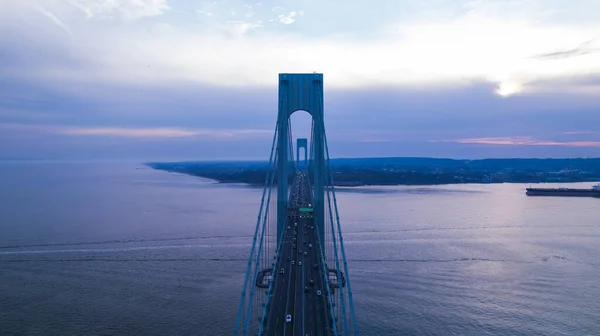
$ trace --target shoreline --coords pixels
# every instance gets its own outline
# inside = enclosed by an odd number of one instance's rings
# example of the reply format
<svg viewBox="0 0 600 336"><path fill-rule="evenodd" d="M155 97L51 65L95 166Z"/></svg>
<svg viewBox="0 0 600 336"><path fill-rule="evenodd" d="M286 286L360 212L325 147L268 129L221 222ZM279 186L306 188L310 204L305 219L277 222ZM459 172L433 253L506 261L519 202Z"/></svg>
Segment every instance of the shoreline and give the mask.
<svg viewBox="0 0 600 336"><path fill-rule="evenodd" d="M569 181L566 182L562 181L548 181L526 182L504 181L478 182L469 181L465 182L451 182L429 183L399 183L381 184L355 183L346 183L344 182L336 183L334 178L334 187L354 188L367 187L383 187L406 186L418 186L422 187L433 186L461 185L474 184L533 184L531 185L540 184L555 184L578 183L599 183L600 179L593 180ZM173 170L157 168L149 166L149 168L159 171L174 173L207 179L212 181L216 184L242 184L251 187L264 187L264 182L259 183L255 182L249 182L241 180L233 180L219 179L214 177L206 176L195 173L185 172Z"/></svg>

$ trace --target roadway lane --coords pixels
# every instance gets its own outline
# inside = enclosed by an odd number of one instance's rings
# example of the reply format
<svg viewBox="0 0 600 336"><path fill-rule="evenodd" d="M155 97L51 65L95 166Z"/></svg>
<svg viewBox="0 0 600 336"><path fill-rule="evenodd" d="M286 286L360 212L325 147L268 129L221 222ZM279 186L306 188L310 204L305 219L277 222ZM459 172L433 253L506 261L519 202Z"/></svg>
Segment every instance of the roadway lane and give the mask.
<svg viewBox="0 0 600 336"><path fill-rule="evenodd" d="M334 335L331 331L331 322L326 292L326 282L320 255L321 251L317 234L312 216L300 216L299 208L311 207L312 201L312 193L307 174L299 171L293 183L290 198L289 211L280 252L277 262L276 272L273 277L273 292L268 303L266 324L263 335L283 336L325 336ZM291 322L286 322L286 317L289 313ZM317 290L321 291L321 295L317 295Z"/></svg>
<svg viewBox="0 0 600 336"><path fill-rule="evenodd" d="M304 286L308 287L308 291L305 296L306 300L304 314L305 318L305 330L309 335L330 335L331 321L329 311L329 306L327 300L325 275L322 270L323 266L321 262L321 251L317 234L317 230L314 229L314 219L311 217L302 219L305 234L303 241L304 248L306 253L304 257L306 266L304 270L307 276L307 280ZM306 197L309 204L312 204L312 193L309 192ZM305 181L306 185L308 186L308 180ZM320 291L320 296L317 292ZM300 335L305 335L306 332Z"/></svg>
<svg viewBox="0 0 600 336"><path fill-rule="evenodd" d="M295 280L296 267L290 262L294 259L293 248L294 228L295 218L297 218L297 211L289 213L286 227L283 234L283 240L274 278L273 294L268 308L267 319L267 326L265 330L265 335L282 335L287 325L285 320L287 315L295 305L295 295L293 295L295 287Z"/></svg>
<svg viewBox="0 0 600 336"><path fill-rule="evenodd" d="M295 301L296 297L295 292L296 284L295 286L296 273L294 249L294 234L298 217L298 211L292 208L289 213L283 235L283 239L280 254L277 262L276 273L274 277L274 281L273 293L267 312L267 324L264 335L292 335L291 325L286 322L286 314L292 315L292 311L295 306ZM299 194L299 180L296 180L292 187L293 192L290 198L290 204L294 205L299 202L295 196ZM294 259L294 264L291 263Z"/></svg>
<svg viewBox="0 0 600 336"><path fill-rule="evenodd" d="M309 330L308 335L325 336L332 335L331 330L331 322L328 303L326 294L327 292L325 275L323 272L323 266L321 262L321 251L317 234L317 230L314 229L314 218L303 218L306 235L303 243L307 254L305 257L306 263L305 271L308 279L305 285L309 288L309 292L305 296L307 300L306 302L304 314L307 318L305 322L305 330ZM320 291L320 296L316 293Z"/></svg>

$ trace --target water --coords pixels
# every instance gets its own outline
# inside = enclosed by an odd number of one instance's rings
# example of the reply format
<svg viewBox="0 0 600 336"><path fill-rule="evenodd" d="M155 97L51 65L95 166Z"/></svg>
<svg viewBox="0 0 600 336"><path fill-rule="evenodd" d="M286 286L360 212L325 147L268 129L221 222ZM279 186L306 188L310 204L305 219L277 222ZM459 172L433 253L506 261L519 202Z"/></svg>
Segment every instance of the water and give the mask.
<svg viewBox="0 0 600 336"><path fill-rule="evenodd" d="M0 335L231 335L259 203L261 190L240 185L217 185L208 180L147 169L131 163L39 163L0 163ZM585 198L528 198L524 194L525 185L501 185L457 185L437 187L379 187L339 190L338 197L359 326L362 335L600 335L600 200Z"/></svg>

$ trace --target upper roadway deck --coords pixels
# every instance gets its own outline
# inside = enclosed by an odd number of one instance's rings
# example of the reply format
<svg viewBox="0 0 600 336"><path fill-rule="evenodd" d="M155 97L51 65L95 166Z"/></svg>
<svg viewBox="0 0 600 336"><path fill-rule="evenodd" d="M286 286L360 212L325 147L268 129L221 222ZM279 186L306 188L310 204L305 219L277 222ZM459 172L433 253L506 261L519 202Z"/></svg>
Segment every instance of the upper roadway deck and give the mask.
<svg viewBox="0 0 600 336"><path fill-rule="evenodd" d="M300 208L312 208L312 193L307 173L300 170L296 176L291 190L288 216L279 254L276 259L275 274L272 275L272 294L267 305L267 312L263 336L326 336L333 335L329 303L325 268L322 263L321 249L311 212L301 212Z"/></svg>

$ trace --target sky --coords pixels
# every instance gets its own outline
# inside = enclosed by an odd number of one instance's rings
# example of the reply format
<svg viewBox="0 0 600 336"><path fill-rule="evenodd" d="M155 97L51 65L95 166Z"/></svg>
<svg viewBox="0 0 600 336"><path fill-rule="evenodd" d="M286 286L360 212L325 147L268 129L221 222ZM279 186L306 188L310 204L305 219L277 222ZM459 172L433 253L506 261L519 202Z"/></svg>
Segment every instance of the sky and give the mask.
<svg viewBox="0 0 600 336"><path fill-rule="evenodd" d="M277 116L277 73L324 73L326 130L331 157L361 157L406 156L459 158L514 157L600 157L600 1L594 0L363 0L266 0L259 2L225 0L0 0L0 158L179 160L268 159ZM310 116L301 110L291 116L294 137L310 135Z"/></svg>

